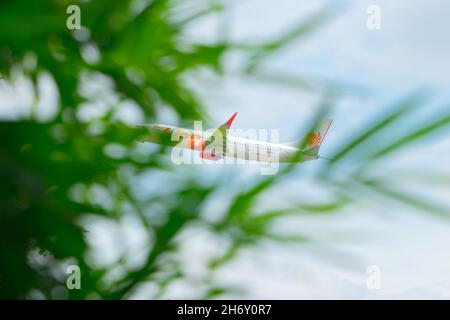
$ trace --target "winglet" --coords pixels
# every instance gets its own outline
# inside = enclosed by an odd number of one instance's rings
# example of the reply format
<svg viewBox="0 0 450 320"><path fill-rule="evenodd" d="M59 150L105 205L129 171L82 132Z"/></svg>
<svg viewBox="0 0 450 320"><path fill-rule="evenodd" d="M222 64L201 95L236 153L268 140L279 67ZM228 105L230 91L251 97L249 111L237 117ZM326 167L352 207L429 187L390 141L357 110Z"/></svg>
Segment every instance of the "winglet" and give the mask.
<svg viewBox="0 0 450 320"><path fill-rule="evenodd" d="M235 112L231 118L225 123L225 126L230 127L236 116L238 112Z"/></svg>
<svg viewBox="0 0 450 320"><path fill-rule="evenodd" d="M230 128L238 112L235 112L228 121L215 130L215 131L211 136L206 142L206 145L210 145L216 139L221 139L220 143L224 149L222 150L225 150L227 144L226 140L227 140L228 131ZM219 132L220 135L217 136L220 138L215 138Z"/></svg>

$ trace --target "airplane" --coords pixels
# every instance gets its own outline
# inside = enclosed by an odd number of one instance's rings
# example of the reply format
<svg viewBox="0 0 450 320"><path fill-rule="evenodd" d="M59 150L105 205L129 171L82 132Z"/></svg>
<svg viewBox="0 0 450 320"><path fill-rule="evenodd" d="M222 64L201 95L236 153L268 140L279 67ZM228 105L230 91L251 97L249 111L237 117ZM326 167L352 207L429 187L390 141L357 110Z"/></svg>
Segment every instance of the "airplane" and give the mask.
<svg viewBox="0 0 450 320"><path fill-rule="evenodd" d="M270 163L275 162L289 163L296 162L303 162L322 158L319 153L320 147L332 124L332 120L328 119L319 125L317 130L308 133L305 138L289 143L273 143L234 136L229 134L229 130L237 114L236 111L229 120L215 130L208 130L210 133L167 125L158 124L137 126L146 128L146 134L139 139L142 142L150 142L165 145L172 147L178 147L186 149L196 150L200 152L200 157L209 160L216 161L225 157L229 157L253 161Z"/></svg>

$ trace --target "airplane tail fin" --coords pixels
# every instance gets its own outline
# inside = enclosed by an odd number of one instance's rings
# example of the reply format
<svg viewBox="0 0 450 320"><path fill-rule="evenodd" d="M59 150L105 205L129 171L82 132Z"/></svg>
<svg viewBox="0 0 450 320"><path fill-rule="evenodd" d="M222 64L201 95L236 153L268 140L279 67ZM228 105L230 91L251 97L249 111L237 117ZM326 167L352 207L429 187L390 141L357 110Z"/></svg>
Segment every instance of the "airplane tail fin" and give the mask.
<svg viewBox="0 0 450 320"><path fill-rule="evenodd" d="M316 131L309 132L305 138L292 142L286 144L286 145L297 148L301 148L302 144L305 143L306 145L304 152L312 156L318 156L319 150L321 145L325 138L332 123L332 119L327 119L319 125Z"/></svg>

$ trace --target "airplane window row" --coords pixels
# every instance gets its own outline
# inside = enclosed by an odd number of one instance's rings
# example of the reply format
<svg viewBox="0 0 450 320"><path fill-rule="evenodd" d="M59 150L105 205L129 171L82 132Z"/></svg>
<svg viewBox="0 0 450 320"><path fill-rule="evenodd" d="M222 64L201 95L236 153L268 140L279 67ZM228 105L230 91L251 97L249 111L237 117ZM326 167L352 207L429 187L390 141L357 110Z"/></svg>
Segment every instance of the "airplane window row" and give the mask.
<svg viewBox="0 0 450 320"><path fill-rule="evenodd" d="M272 148L272 147L257 145L256 144L256 148L259 152L259 150L265 150L269 152L273 151ZM249 148L249 145L247 144L238 143L233 141L233 146L244 146L245 148ZM282 150L279 148L273 148L276 150ZM255 148L255 146L252 147Z"/></svg>

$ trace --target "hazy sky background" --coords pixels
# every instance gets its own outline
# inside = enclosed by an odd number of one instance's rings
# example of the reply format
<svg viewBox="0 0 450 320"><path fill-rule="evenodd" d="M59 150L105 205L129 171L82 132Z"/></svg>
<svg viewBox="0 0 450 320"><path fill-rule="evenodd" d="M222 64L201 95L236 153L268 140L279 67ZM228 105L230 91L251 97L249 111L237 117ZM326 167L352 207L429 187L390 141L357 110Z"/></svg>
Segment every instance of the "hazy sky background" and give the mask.
<svg viewBox="0 0 450 320"><path fill-rule="evenodd" d="M293 44L272 58L265 65L267 69L292 74L317 76L361 87L362 94L351 94L341 99L333 114L335 122L322 148L323 155L347 138L352 129L357 128L380 111L421 87L432 88L433 98L425 111L411 117L412 121L450 100L449 88L450 78L450 43L448 39L450 3L443 1L309 1L283 0L278 2L254 0L235 2L227 16L229 23L228 35L231 39L256 42L284 31L301 19L327 6L335 7L338 13L333 21L315 34ZM446 221L387 203L379 203L369 207L354 207L343 214L325 217L306 217L282 224L283 230L300 232L316 239L318 243L300 246L268 244L256 249L247 250L217 277L225 284L236 283L246 287L251 298L446 298L450 295L450 253L447 248L450 238L450 224ZM244 128L279 128L282 142L298 138L299 127L307 116L311 116L318 101L315 93L276 86L230 77L203 90L211 114L217 123L221 123L235 111L240 111L234 125ZM392 168L405 166L419 170L424 166L447 168L449 162L450 135L448 131L435 135L436 140L423 142L416 148L403 151L400 158L392 159ZM265 206L302 196L309 186L304 174L320 163L309 163L286 183L279 185L271 196L263 199ZM212 17L198 23L189 30L189 36L207 41L215 39L218 23ZM189 242L187 259L195 267L201 264L196 260L205 254L205 237L197 233ZM382 289L373 291L366 288L366 270L369 265L379 265L382 275ZM381 7L381 30L369 30L366 26L366 8L373 3ZM449 189L423 191L442 199L448 199ZM178 285L171 294L184 294L189 286ZM239 65L239 57L230 56L229 65ZM250 169L246 179L256 173ZM243 169L228 169L235 174Z"/></svg>

